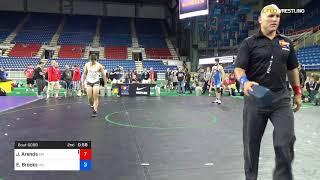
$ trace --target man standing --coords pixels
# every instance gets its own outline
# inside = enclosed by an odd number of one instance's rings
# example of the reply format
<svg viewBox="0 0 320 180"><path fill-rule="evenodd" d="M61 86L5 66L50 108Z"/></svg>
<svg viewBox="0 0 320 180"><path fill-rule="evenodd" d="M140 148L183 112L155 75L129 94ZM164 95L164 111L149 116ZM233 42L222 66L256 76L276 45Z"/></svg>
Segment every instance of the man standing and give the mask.
<svg viewBox="0 0 320 180"><path fill-rule="evenodd" d="M219 64L219 60L217 57L215 60L215 64L212 68L212 73L211 77L214 87L216 95L216 100L211 103L214 103L221 104L221 100L223 88L222 89L225 73L223 67Z"/></svg>
<svg viewBox="0 0 320 180"><path fill-rule="evenodd" d="M78 65L74 65L73 68L72 78L73 88L74 92L78 95L76 96L81 96L81 71Z"/></svg>
<svg viewBox="0 0 320 180"><path fill-rule="evenodd" d="M178 82L178 93L181 94L181 93L184 94L185 92L185 78L184 80L185 74L182 70L182 68L179 68L179 70L176 74Z"/></svg>
<svg viewBox="0 0 320 180"><path fill-rule="evenodd" d="M48 69L48 80L47 95L47 99L49 99L52 92L53 93L54 91L55 95L55 98L58 98L59 88L59 73L57 69L57 62L54 60L51 61L51 65Z"/></svg>
<svg viewBox="0 0 320 180"><path fill-rule="evenodd" d="M63 71L62 78L63 82L64 80L65 89L67 92L66 91L67 96L71 96L72 94L72 71L70 69L69 65L66 65L65 67L65 71Z"/></svg>
<svg viewBox="0 0 320 180"><path fill-rule="evenodd" d="M26 91L30 90L29 89L33 90L31 91L34 92L34 69L30 63L27 68L24 72L24 73L26 77L27 82Z"/></svg>
<svg viewBox="0 0 320 180"><path fill-rule="evenodd" d="M246 180L257 180L259 159L260 144L269 118L274 127L273 137L273 141L275 156L275 168L273 174L273 180L292 180L293 178L291 165L294 157L294 144L295 140L293 111L298 111L302 104L301 97L301 88L299 78L298 64L292 41L286 37L277 33L277 29L279 25L281 11L276 5L272 4L263 8L259 16L260 31L256 34L245 39L241 45L237 56L235 74L244 90L245 96L244 100L243 121L244 164ZM271 90L272 96L272 104L263 106L259 105L254 97L248 94L252 91L254 86L258 84ZM294 92L294 102L295 106L293 110L290 101L290 97L286 85L286 77L287 75Z"/></svg>
<svg viewBox="0 0 320 180"><path fill-rule="evenodd" d="M34 72L34 79L35 79L38 91L37 95L38 97L42 97L42 93L45 86L45 80L44 82L45 77L45 73L43 71L45 63L40 61L37 67Z"/></svg>

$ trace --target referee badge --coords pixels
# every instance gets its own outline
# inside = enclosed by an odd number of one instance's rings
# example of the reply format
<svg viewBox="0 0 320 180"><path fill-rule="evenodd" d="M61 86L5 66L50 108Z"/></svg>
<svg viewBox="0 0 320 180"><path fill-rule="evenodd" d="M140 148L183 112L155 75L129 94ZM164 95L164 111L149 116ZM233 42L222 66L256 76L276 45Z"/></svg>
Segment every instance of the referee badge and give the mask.
<svg viewBox="0 0 320 180"><path fill-rule="evenodd" d="M290 51L290 43L285 41L286 40L279 40L279 44L282 49L283 50Z"/></svg>

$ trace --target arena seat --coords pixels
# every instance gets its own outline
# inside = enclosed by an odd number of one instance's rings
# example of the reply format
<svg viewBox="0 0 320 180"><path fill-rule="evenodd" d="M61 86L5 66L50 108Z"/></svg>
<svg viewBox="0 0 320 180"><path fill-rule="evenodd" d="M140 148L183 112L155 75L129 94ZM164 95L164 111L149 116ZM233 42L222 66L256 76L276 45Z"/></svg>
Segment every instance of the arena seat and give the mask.
<svg viewBox="0 0 320 180"><path fill-rule="evenodd" d="M320 15L318 7L320 6L320 2L315 0L312 1L311 1L303 8L305 11L306 12L302 14L300 13L294 14L294 13L287 17L282 19L280 28L279 29L283 30L285 34L291 33L305 29L306 29L320 25Z"/></svg>
<svg viewBox="0 0 320 180"><path fill-rule="evenodd" d="M148 48L167 48L167 45L164 39L165 38L158 35L139 35L139 44L143 46L141 47Z"/></svg>
<svg viewBox="0 0 320 180"><path fill-rule="evenodd" d="M171 54L168 48L146 48L145 50L147 58L148 59L169 59L171 58Z"/></svg>
<svg viewBox="0 0 320 180"><path fill-rule="evenodd" d="M82 58L85 50L85 46L81 45L61 45L61 46L58 57L61 58Z"/></svg>
<svg viewBox="0 0 320 180"><path fill-rule="evenodd" d="M148 70L151 68L149 67L153 67L155 71L162 72L163 72L167 71L168 67L170 70L174 70L177 69L177 66L171 65L163 65L165 64L161 61L157 60L143 60L142 63L143 63L143 67L147 69Z"/></svg>
<svg viewBox="0 0 320 180"><path fill-rule="evenodd" d="M106 59L127 59L127 47L125 46L121 46L123 47L105 47L105 55Z"/></svg>
<svg viewBox="0 0 320 180"><path fill-rule="evenodd" d="M35 67L38 63L40 60L40 58L21 57L20 57L0 57L0 66L2 66L6 69L13 70L20 70L20 71L25 69L29 64L33 65Z"/></svg>
<svg viewBox="0 0 320 180"><path fill-rule="evenodd" d="M15 45L12 49L9 54L10 57L31 57L36 56L41 46L40 44L15 44Z"/></svg>
<svg viewBox="0 0 320 180"><path fill-rule="evenodd" d="M32 13L28 21L26 22L13 41L13 42L20 43L38 43L36 44L48 43L50 42L58 27L60 23L61 19L60 15L51 14L37 13Z"/></svg>
<svg viewBox="0 0 320 180"><path fill-rule="evenodd" d="M320 64L320 46L318 45L314 45L316 46L310 46L302 48L300 48L297 52L297 57L300 63L304 65L304 68L305 66L307 70L317 70L317 69Z"/></svg>
<svg viewBox="0 0 320 180"><path fill-rule="evenodd" d="M89 16L79 15L77 16L71 16L67 17L66 22L64 26L63 31L60 36L59 40L59 44L66 44L73 45L75 44L88 45L93 42L93 38L96 32L97 17L93 16Z"/></svg>
<svg viewBox="0 0 320 180"><path fill-rule="evenodd" d="M123 60L117 59L119 60L99 60L100 63L104 65L106 70L108 71L112 71L112 70L117 68L117 66L119 66L123 67L123 69L127 71L128 70L134 70L136 69L135 62L132 60Z"/></svg>
<svg viewBox="0 0 320 180"><path fill-rule="evenodd" d="M13 32L16 27L21 21L26 14L25 13L15 12L2 12L1 10L0 15L1 19L0 28L0 43L1 43L9 36L11 32Z"/></svg>
<svg viewBox="0 0 320 180"><path fill-rule="evenodd" d="M119 17L103 17L101 22L100 31L100 44L103 46L124 46L131 47L132 43L131 32L130 20L129 18Z"/></svg>

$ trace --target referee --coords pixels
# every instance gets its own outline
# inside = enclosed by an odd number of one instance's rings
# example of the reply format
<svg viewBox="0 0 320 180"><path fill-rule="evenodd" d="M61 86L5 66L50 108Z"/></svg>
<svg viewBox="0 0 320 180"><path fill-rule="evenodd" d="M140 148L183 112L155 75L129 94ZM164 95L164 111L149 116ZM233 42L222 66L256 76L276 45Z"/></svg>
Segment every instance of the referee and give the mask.
<svg viewBox="0 0 320 180"><path fill-rule="evenodd" d="M293 178L291 165L294 158L294 146L295 140L293 111L297 112L300 108L302 104L301 97L301 89L299 79L298 64L292 41L286 37L277 33L277 29L279 25L281 11L276 5L272 4L262 8L259 19L260 29L258 33L245 39L242 43L239 50L236 62L235 74L244 90L245 96L244 100L243 121L244 164L246 180L257 180L258 174L258 169L260 144L269 118L274 127L273 134L273 142L275 154L275 168L273 174L273 180L292 180ZM268 106L260 106L249 93L256 83L271 90L272 96L272 105ZM286 76L287 76L294 91L294 107L292 108L288 91L286 87Z"/></svg>

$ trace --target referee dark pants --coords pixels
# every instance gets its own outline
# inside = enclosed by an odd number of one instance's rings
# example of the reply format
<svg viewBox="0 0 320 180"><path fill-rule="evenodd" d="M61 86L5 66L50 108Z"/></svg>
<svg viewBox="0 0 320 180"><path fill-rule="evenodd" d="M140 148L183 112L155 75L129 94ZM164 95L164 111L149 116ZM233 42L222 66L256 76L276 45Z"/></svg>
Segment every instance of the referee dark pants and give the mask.
<svg viewBox="0 0 320 180"><path fill-rule="evenodd" d="M260 144L269 118L274 127L273 136L273 142L275 154L275 168L273 174L273 180L293 180L291 164L294 158L294 144L295 140L294 125L294 118L292 108L291 110L290 97L287 90L282 90L277 92L272 92L273 96L272 105L268 107L259 107L253 97L245 97L243 116L244 121L243 124L243 134L245 170L246 180L257 180L259 159Z"/></svg>

